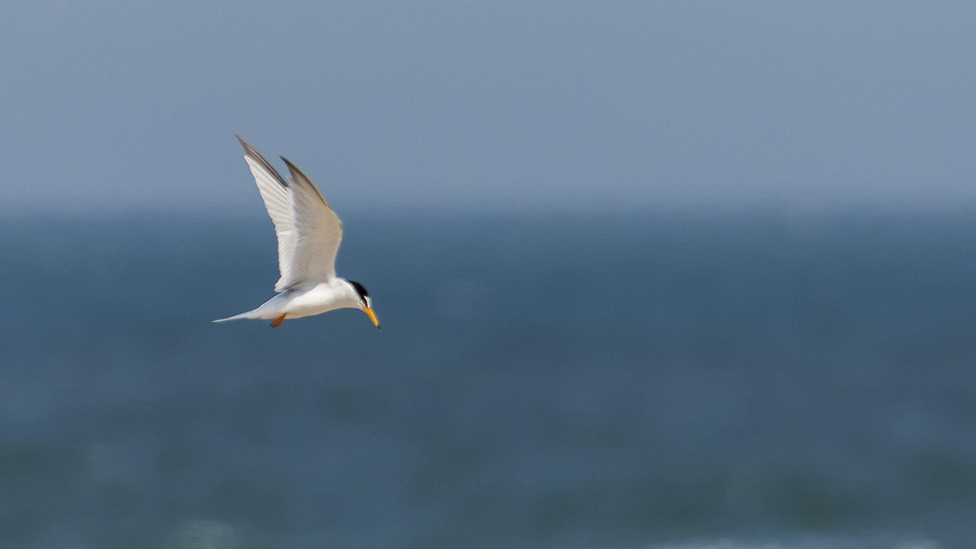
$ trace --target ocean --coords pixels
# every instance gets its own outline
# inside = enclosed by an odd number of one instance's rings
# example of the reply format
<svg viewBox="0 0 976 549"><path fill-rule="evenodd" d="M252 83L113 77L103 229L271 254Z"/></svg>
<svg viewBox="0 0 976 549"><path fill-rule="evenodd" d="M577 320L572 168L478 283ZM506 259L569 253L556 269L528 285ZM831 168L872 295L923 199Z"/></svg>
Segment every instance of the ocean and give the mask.
<svg viewBox="0 0 976 549"><path fill-rule="evenodd" d="M4 214L0 219L0 543L3 549L499 548L524 549L957 549L976 547L976 214L766 211L713 213L663 212L638 214L510 213L363 213L345 216L346 233L337 272L367 286L384 329L378 332L361 311L343 310L270 328L266 321L210 322L250 309L270 298L278 274L272 225L264 215L131 213L104 216Z"/></svg>

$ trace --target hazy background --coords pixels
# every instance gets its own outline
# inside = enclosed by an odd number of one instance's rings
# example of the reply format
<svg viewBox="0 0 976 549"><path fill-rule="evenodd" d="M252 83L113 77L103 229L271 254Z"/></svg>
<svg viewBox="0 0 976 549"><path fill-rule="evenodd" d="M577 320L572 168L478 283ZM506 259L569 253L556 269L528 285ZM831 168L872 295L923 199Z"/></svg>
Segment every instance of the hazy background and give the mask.
<svg viewBox="0 0 976 549"><path fill-rule="evenodd" d="M969 549L976 546L976 221L974 89L976 85L976 8L973 3L845 2L274 2L90 2L0 1L0 547L7 549L376 549ZM283 153L309 173L347 224L337 271L368 286L384 329L379 333L359 311L340 311L270 329L265 322L209 323L261 304L277 277L274 234L233 134L238 133L273 161Z"/></svg>
<svg viewBox="0 0 976 549"><path fill-rule="evenodd" d="M196 1L136 3L119 1L13 0L0 4L0 198L1 208L232 209L259 207L232 134L239 133L271 158L284 154L307 171L339 210L438 206L476 208L640 209L649 206L716 206L945 208L976 200L976 101L976 7L970 2L520 2L436 2Z"/></svg>

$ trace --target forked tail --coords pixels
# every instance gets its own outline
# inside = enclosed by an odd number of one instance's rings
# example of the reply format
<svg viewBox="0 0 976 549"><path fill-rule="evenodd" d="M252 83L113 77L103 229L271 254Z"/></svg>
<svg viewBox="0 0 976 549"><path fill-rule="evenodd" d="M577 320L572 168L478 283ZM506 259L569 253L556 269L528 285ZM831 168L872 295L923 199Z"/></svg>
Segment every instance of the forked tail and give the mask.
<svg viewBox="0 0 976 549"><path fill-rule="evenodd" d="M276 319L282 315L281 309L282 297L288 294L287 292L275 296L257 308L253 310L242 313L226 318L214 320L213 322L223 322L241 319Z"/></svg>
<svg viewBox="0 0 976 549"><path fill-rule="evenodd" d="M217 323L235 320L241 319L256 318L251 316L255 311L250 311L239 314L225 318L214 320L211 322Z"/></svg>

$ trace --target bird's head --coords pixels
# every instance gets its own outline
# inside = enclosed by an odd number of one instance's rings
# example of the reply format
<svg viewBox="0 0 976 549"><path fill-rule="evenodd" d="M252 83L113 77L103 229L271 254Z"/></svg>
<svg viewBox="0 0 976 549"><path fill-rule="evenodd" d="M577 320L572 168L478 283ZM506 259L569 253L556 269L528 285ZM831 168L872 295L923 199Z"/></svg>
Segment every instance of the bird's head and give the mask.
<svg viewBox="0 0 976 549"><path fill-rule="evenodd" d="M372 307L372 303L367 290L363 285L355 281L349 281L349 282L353 287L359 299L358 306L360 309L364 311L377 328L380 329L381 325Z"/></svg>

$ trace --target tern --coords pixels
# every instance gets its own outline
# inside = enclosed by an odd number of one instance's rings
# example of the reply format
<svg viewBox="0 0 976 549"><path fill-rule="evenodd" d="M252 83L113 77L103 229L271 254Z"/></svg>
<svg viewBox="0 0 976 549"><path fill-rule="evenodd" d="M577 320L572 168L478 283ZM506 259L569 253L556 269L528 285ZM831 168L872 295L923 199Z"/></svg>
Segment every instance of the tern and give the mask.
<svg viewBox="0 0 976 549"><path fill-rule="evenodd" d="M250 169L276 231L280 277L275 286L275 296L254 310L214 321L219 322L241 319L273 319L271 327L278 327L284 320L311 316L342 308L362 309L378 329L380 323L372 307L372 302L365 287L360 283L335 276L335 259L342 239L343 224L312 181L297 167L286 158L281 157L289 169L290 184L284 180L270 163L241 137L237 136L244 150L244 158Z"/></svg>

